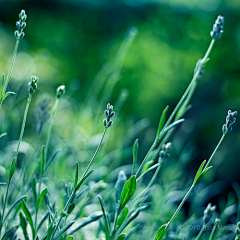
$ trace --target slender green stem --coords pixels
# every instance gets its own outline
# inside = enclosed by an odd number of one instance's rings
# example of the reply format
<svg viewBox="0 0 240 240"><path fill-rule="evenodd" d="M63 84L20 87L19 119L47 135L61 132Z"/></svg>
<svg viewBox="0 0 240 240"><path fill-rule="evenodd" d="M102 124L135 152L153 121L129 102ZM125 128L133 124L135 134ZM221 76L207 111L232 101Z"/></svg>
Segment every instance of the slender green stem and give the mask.
<svg viewBox="0 0 240 240"><path fill-rule="evenodd" d="M149 155L153 150L157 144L157 139L155 139L147 154L146 155L143 160L136 173L136 178L137 176L140 172L141 169L144 165L148 159Z"/></svg>
<svg viewBox="0 0 240 240"><path fill-rule="evenodd" d="M93 162L100 148L100 146L101 146L106 132L107 128L105 128L100 142L93 156L86 169L83 175L82 176L83 179L84 177L87 173Z"/></svg>
<svg viewBox="0 0 240 240"><path fill-rule="evenodd" d="M154 165L148 169L138 177L136 181L138 182L143 176L152 170L156 168L161 164L159 163L158 163Z"/></svg>
<svg viewBox="0 0 240 240"><path fill-rule="evenodd" d="M45 148L45 153L44 156L45 154L44 158L46 162L47 161L48 151L49 144L52 130L54 120L57 109L58 104L59 102L59 100L58 97L53 108L52 113L51 119L50 121L48 130L46 143Z"/></svg>
<svg viewBox="0 0 240 240"><path fill-rule="evenodd" d="M106 131L107 128L105 128L105 129L102 136L101 140L95 152L86 169L84 173L83 174L81 179L83 179L87 173L93 162L96 156L99 151L100 147L102 144ZM64 208L62 212L65 212L67 209L69 205L72 201L76 192L74 191L76 190L73 190ZM55 234L60 223L63 217L63 215L61 215L57 223L56 227L55 227L51 236L50 240L54 238Z"/></svg>
<svg viewBox="0 0 240 240"><path fill-rule="evenodd" d="M17 158L19 150L20 144L22 140L24 132L26 121L27 116L28 112L32 97L32 94L29 94L28 100L27 103L25 110L23 121L20 135L18 145L17 150L15 154L16 159L17 161Z"/></svg>
<svg viewBox="0 0 240 240"><path fill-rule="evenodd" d="M215 233L219 223L220 223L220 219L216 219L214 225L214 226L212 230L210 235L209 240L213 240L213 237Z"/></svg>
<svg viewBox="0 0 240 240"><path fill-rule="evenodd" d="M169 228L171 223L172 223L175 218L181 209L183 205L187 199L188 197L191 193L195 186L193 183L192 185L181 202L177 209L167 224L164 231L163 236L165 235Z"/></svg>
<svg viewBox="0 0 240 240"><path fill-rule="evenodd" d="M195 239L195 240L199 240L206 227L206 225L204 224L201 229L196 238Z"/></svg>
<svg viewBox="0 0 240 240"><path fill-rule="evenodd" d="M214 150L207 163L203 170L204 171L209 165L216 152L220 146L226 135L227 134L223 134L215 149Z"/></svg>
<svg viewBox="0 0 240 240"><path fill-rule="evenodd" d="M203 65L200 65L200 66L197 71L183 95L179 101L177 105L171 114L164 126L163 129L160 134L159 138L155 140L141 164L136 174L136 176L137 176L142 167L145 163L147 160L149 155L163 136L164 134L164 129L169 126L177 112L183 104L186 105L190 100L192 96L197 85L197 80L201 70L201 66ZM207 60L210 53L213 47L215 40L212 40L204 57L201 64L204 64ZM170 135L171 134L167 135L169 137ZM185 103L184 101L185 99Z"/></svg>
<svg viewBox="0 0 240 240"><path fill-rule="evenodd" d="M15 161L17 161L17 158L19 150L20 144L22 140L24 132L26 121L27 116L28 112L32 97L32 93L31 95L30 93L28 99L24 114L21 130L19 139L17 149L15 155L15 159L16 157ZM7 185L7 189L4 202L3 204L3 208L1 217L2 225L1 223L0 234L3 226L4 216L8 196L9 188L11 181L12 178L10 178Z"/></svg>
<svg viewBox="0 0 240 240"><path fill-rule="evenodd" d="M13 68L16 57L19 44L19 40L16 40L14 51L11 65L8 75L4 84L3 91L3 95L4 95L7 88L8 84Z"/></svg>

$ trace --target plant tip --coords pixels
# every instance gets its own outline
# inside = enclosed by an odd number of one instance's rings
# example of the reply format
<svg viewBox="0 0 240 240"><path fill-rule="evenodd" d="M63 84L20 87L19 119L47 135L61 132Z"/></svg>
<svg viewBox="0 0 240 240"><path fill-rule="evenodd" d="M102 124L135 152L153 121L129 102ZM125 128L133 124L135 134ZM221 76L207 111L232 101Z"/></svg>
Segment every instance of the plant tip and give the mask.
<svg viewBox="0 0 240 240"><path fill-rule="evenodd" d="M223 32L224 21L224 17L219 15L215 22L214 26L213 24L213 29L210 33L211 36L213 40L215 40L220 39L224 31Z"/></svg>
<svg viewBox="0 0 240 240"><path fill-rule="evenodd" d="M65 85L62 85L58 87L56 91L56 96L59 100L65 93Z"/></svg>

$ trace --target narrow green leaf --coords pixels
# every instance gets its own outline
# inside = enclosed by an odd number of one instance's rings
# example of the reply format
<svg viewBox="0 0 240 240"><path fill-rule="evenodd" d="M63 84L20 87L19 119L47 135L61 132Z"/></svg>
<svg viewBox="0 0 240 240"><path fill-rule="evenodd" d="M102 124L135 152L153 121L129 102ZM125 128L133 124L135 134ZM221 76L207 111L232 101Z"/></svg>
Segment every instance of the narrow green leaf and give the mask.
<svg viewBox="0 0 240 240"><path fill-rule="evenodd" d="M83 227L91 223L96 221L103 216L103 215L102 211L98 211L92 214L88 217L83 220L78 226L69 232L70 235L81 229Z"/></svg>
<svg viewBox="0 0 240 240"><path fill-rule="evenodd" d="M202 170L206 162L206 160L204 160L200 166L195 176L193 184L194 182L194 184L197 183L198 179L202 172Z"/></svg>
<svg viewBox="0 0 240 240"><path fill-rule="evenodd" d="M77 161L76 164L76 169L75 176L74 189L76 188L78 181L78 173L79 165Z"/></svg>
<svg viewBox="0 0 240 240"><path fill-rule="evenodd" d="M208 171L213 167L211 166L207 168L201 173L201 174L198 178L196 182L197 184L201 179L206 173Z"/></svg>
<svg viewBox="0 0 240 240"><path fill-rule="evenodd" d="M19 225L15 226L6 231L3 236L1 240L9 240L13 239L19 226L17 226Z"/></svg>
<svg viewBox="0 0 240 240"><path fill-rule="evenodd" d="M45 145L42 146L41 157L41 175L43 176L45 164L45 157L44 159L45 153Z"/></svg>
<svg viewBox="0 0 240 240"><path fill-rule="evenodd" d="M1 85L0 94L0 99L2 99L3 93L4 81L5 75L3 72Z"/></svg>
<svg viewBox="0 0 240 240"><path fill-rule="evenodd" d="M146 163L143 168L142 170L142 174L148 170L152 165L154 162L155 161L151 160L147 162Z"/></svg>
<svg viewBox="0 0 240 240"><path fill-rule="evenodd" d="M72 235L70 236L69 236L64 240L73 240L74 239Z"/></svg>
<svg viewBox="0 0 240 240"><path fill-rule="evenodd" d="M53 154L46 164L44 168L44 171L46 171L49 166L55 158L56 156L62 149L60 148L61 149L57 149Z"/></svg>
<svg viewBox="0 0 240 240"><path fill-rule="evenodd" d="M155 237L155 240L161 240L164 235L163 235L166 225L165 223L164 225L163 225L159 228Z"/></svg>
<svg viewBox="0 0 240 240"><path fill-rule="evenodd" d="M23 199L27 197L27 195L25 195L21 197L16 200L12 205L6 214L4 218L4 222L5 221L11 212Z"/></svg>
<svg viewBox="0 0 240 240"><path fill-rule="evenodd" d="M123 233L120 235L119 236L117 240L123 240L125 237L126 235L127 234Z"/></svg>
<svg viewBox="0 0 240 240"><path fill-rule="evenodd" d="M47 236L43 238L49 240L50 240L53 230L53 225L52 222L48 228L47 232Z"/></svg>
<svg viewBox="0 0 240 240"><path fill-rule="evenodd" d="M69 223L61 229L58 233L53 239L54 240L56 240L60 237L73 225L75 221L72 221Z"/></svg>
<svg viewBox="0 0 240 240"><path fill-rule="evenodd" d="M92 170L84 176L79 182L74 190L76 192L80 187L85 180L86 179L90 176L89 175L95 170Z"/></svg>
<svg viewBox="0 0 240 240"><path fill-rule="evenodd" d="M20 211L20 224L23 232L24 238L25 236L25 240L29 240L29 238L27 230L27 222L25 218Z"/></svg>
<svg viewBox="0 0 240 240"><path fill-rule="evenodd" d="M174 122L164 129L164 133L165 133L171 129L172 128L181 123L185 121L185 119L181 119L179 120L178 120Z"/></svg>
<svg viewBox="0 0 240 240"><path fill-rule="evenodd" d="M128 202L133 194L136 188L136 177L134 176L132 176L125 184L122 191L118 213L119 214Z"/></svg>
<svg viewBox="0 0 240 240"><path fill-rule="evenodd" d="M128 205L126 205L123 210L121 215L118 220L118 226L120 227L126 218L129 211L128 207L126 206Z"/></svg>
<svg viewBox="0 0 240 240"><path fill-rule="evenodd" d="M49 215L49 212L47 211L39 223L37 229L38 232L39 230L43 224L47 219Z"/></svg>
<svg viewBox="0 0 240 240"><path fill-rule="evenodd" d="M157 133L156 139L159 140L160 134L164 125L166 119L166 115L169 108L169 106L166 106L166 107L163 111L160 119L158 128Z"/></svg>
<svg viewBox="0 0 240 240"><path fill-rule="evenodd" d="M15 166L16 157L14 157L11 164L9 176L9 181L10 181L12 177L14 172Z"/></svg>
<svg viewBox="0 0 240 240"><path fill-rule="evenodd" d="M38 204L37 208L37 212L39 210L43 200L48 191L46 187L45 189L43 189L40 195Z"/></svg>
<svg viewBox="0 0 240 240"><path fill-rule="evenodd" d="M1 99L1 102L3 102L6 97L10 95L10 94L15 95L15 93L13 92L8 92L4 94Z"/></svg>
<svg viewBox="0 0 240 240"><path fill-rule="evenodd" d="M32 180L31 186L32 186L33 197L35 206L36 210L37 208L37 200L36 185L36 177L34 176Z"/></svg>
<svg viewBox="0 0 240 240"><path fill-rule="evenodd" d="M35 232L33 223L32 219L31 214L24 200L22 202L22 208L25 215L30 225L32 231L33 239L35 236Z"/></svg>
<svg viewBox="0 0 240 240"><path fill-rule="evenodd" d="M68 213L69 214L73 211L75 207L75 203L71 203L68 208L67 214Z"/></svg>
<svg viewBox="0 0 240 240"><path fill-rule="evenodd" d="M1 139L6 136L7 136L7 133L3 133L0 135L0 139Z"/></svg>
<svg viewBox="0 0 240 240"><path fill-rule="evenodd" d="M106 229L107 233L106 231L106 238L108 239L110 235L110 225L107 215L107 213L104 202L101 196L99 194L98 196L99 200L102 210L104 218Z"/></svg>
<svg viewBox="0 0 240 240"><path fill-rule="evenodd" d="M7 184L4 182L0 182L0 186L5 185Z"/></svg>
<svg viewBox="0 0 240 240"><path fill-rule="evenodd" d="M131 177L133 175L136 162L137 162L138 150L139 145L138 144L138 139L136 139L133 146L133 164L132 168Z"/></svg>

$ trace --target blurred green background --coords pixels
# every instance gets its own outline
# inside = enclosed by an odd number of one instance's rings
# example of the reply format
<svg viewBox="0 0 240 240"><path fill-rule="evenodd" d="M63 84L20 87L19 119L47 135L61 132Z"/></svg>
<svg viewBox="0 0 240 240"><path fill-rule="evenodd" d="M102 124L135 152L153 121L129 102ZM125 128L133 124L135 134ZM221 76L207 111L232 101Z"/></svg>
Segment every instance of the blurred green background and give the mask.
<svg viewBox="0 0 240 240"><path fill-rule="evenodd" d="M214 22L218 15L225 16L225 27L223 37L217 41L212 52L203 77L192 100L192 108L186 115L187 120L181 127L177 136L180 142L184 142L189 139L194 146L194 159L185 167L187 171L191 169L194 173L203 159L208 158L216 145L221 135L221 130L228 109L240 111L240 0L157 0L153 1L135 0L114 1L109 0L27 1L0 1L0 71L7 74L10 64L15 41L13 34L20 10L25 9L28 17L25 38L21 40L18 55L9 88L17 93L14 103L17 107L12 110L12 122L3 126L1 130L10 131L9 139L18 139L18 132L11 132L14 126L20 126L20 121L14 122L17 117L22 115L27 93L26 86L32 74L39 76L39 85L35 99L39 99L46 91L50 95L54 95L56 87L61 84L66 84L66 97L62 102L55 120L53 147L55 139L59 144L59 137L68 143L74 132L79 131L82 138L89 137L101 132L95 131L90 119L94 114L94 101L92 114L84 111L85 101L93 80L99 71L106 75L114 62L115 57L127 30L130 26L134 26L138 29L138 33L128 51L118 80L114 86L112 94L105 92L105 103L96 105L102 113L108 101L114 104L119 97L126 99L120 112L121 118L116 124L113 131L124 135L130 125L143 119L143 130L136 135L140 140L140 157L144 155L154 139L160 115L165 106L169 105L172 110L188 85L192 77L197 60L203 57L211 40L210 35ZM239 119L212 162L216 170L212 179L227 181L229 185L233 180L240 180L239 174L240 150L240 134ZM34 106L29 116L25 138L30 137L30 131L34 122ZM121 163L131 163L131 158L127 156L121 156ZM82 141L78 139L79 143L70 143L75 145L82 149ZM133 139L124 144L129 147L133 144ZM99 122L101 123L103 115L101 114ZM78 115L87 116L79 119Z"/></svg>

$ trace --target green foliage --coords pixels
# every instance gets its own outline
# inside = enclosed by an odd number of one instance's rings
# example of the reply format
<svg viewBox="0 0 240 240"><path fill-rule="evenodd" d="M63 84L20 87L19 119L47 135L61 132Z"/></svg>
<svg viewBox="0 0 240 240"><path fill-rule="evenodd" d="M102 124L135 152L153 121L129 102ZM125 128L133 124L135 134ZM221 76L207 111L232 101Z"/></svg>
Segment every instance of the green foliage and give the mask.
<svg viewBox="0 0 240 240"><path fill-rule="evenodd" d="M1 151L3 158L3 166L0 170L7 173L0 180L1 193L0 234L0 239L66 240L94 238L99 239L104 235L106 240L145 239L180 239L183 235L184 239L200 238L204 234L206 238L233 237L232 233L217 229L220 220L214 216L215 207L208 206L204 213L202 229L197 233L181 228L177 230L175 225L180 226L197 223L194 211L199 215L199 208L197 199L189 201L195 190L196 195L207 191L211 185L207 187L202 180L213 167L209 166L227 133L231 131L236 119L237 112L229 111L223 129L223 134L208 161L204 160L195 174L195 178L184 170L192 157L191 152L183 147L177 147L178 142L173 138L170 143L167 139L172 138L173 131L186 120L182 118L189 107L189 103L203 74L203 70L208 60L215 42L222 36L224 21L223 17L219 16L211 33L212 40L203 58L197 63L192 80L168 118L169 105L163 110L153 144L142 159L140 145L144 142L135 138L147 127L146 121L132 123L131 127L122 133L117 127L117 123L122 124L120 111L128 97L126 91L121 92L114 105L115 113L111 104L107 103L107 110L103 111L103 106L112 95L115 86L118 82L125 57L138 32L137 27L129 27L112 66L108 66L100 71L81 105L82 109L76 121L70 117L69 125L74 129L72 137L66 141L63 136L66 129L60 123L64 117L69 117L66 109L71 107L71 97L66 90L65 85L60 85L54 97L54 103L45 117L46 127L42 125L33 137L25 137L25 130L29 109L33 110L36 106L30 107L31 102L37 87L38 77L32 76L29 84L25 87L28 92L26 104L15 154L10 165L9 160L13 150L5 151L5 146ZM2 115L1 122L10 122L9 127L13 121L11 114L4 111L5 103L10 109L17 104L13 98L11 103L4 99L13 92L6 92L17 55L19 41L24 35L25 22L27 17L23 9L19 15L19 19L15 33L16 43L10 69L6 81L3 75L0 93L0 98ZM220 218L237 222L235 206L237 206L235 198L231 196L226 204L222 204ZM6 144L8 140L4 136L14 139L16 129L6 131L0 135L0 139ZM207 224L212 224L211 218L215 218L213 230L209 233L203 233ZM191 215L184 216L182 209L188 200ZM132 164L127 165L121 161L132 157ZM240 187L235 185L236 195L240 196L239 191ZM239 223L236 229L236 239L239 234ZM21 119L17 118L17 125L21 124ZM47 107L43 105L41 114ZM140 222L144 225L139 231ZM78 124L83 120L84 125ZM102 122L105 113L106 119ZM172 145L175 151L171 152ZM65 105L65 110L60 109ZM112 151L111 146L116 146ZM67 132L70 126L66 126Z"/></svg>

